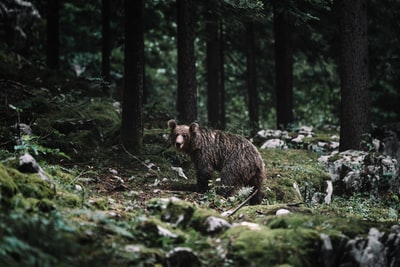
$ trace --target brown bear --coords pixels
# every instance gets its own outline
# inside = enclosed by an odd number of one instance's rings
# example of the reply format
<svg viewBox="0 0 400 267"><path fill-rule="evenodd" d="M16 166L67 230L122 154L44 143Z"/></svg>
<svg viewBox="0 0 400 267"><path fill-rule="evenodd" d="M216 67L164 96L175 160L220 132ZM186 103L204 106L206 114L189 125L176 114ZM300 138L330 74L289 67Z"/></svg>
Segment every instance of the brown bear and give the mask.
<svg viewBox="0 0 400 267"><path fill-rule="evenodd" d="M178 125L175 120L169 120L168 125L171 130L170 138L173 146L179 151L186 153L190 156L195 166L197 173L197 191L204 192L208 190L208 182L213 178L213 174L215 170L220 172L221 178L221 182L225 189L221 192L224 196L228 196L232 194L234 190L242 186L251 186L257 191L250 201L250 204L259 204L262 200L261 186L264 178L264 164L260 154L254 145L249 141L243 137L217 130L212 130L204 127L200 127L196 122L189 125Z"/></svg>

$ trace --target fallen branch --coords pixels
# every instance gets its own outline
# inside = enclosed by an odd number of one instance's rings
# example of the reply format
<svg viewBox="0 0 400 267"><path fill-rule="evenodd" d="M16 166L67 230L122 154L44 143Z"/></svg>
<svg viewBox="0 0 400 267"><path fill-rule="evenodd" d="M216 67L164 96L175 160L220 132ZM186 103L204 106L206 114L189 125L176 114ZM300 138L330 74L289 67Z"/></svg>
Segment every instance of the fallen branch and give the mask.
<svg viewBox="0 0 400 267"><path fill-rule="evenodd" d="M146 167L148 167L146 163L136 156L129 152L123 144L121 146L125 152L129 156L135 160L139 163Z"/></svg>
<svg viewBox="0 0 400 267"><path fill-rule="evenodd" d="M258 189L256 189L250 196L241 203L235 208L222 213L221 216L228 217L232 216L234 214L246 204L250 201L250 199L258 193Z"/></svg>

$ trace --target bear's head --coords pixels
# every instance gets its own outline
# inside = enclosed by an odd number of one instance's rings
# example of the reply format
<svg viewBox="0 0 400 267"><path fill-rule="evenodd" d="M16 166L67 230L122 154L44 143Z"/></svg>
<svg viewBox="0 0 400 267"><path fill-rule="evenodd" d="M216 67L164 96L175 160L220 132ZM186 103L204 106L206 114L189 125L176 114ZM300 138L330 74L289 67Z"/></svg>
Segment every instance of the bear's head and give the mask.
<svg viewBox="0 0 400 267"><path fill-rule="evenodd" d="M168 126L171 130L170 140L171 138L172 146L174 147L179 151L183 152L190 153L192 149L192 145L191 142L193 138L196 134L200 126L196 123L191 123L190 126L184 125L178 125L176 121L174 120L169 120L168 122Z"/></svg>

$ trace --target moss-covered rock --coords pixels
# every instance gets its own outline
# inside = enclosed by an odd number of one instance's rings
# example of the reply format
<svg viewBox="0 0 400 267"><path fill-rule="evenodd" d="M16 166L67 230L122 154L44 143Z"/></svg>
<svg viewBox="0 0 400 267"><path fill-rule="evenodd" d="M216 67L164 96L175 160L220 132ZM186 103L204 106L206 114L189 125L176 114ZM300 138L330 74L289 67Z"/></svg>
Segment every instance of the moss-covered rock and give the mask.
<svg viewBox="0 0 400 267"><path fill-rule="evenodd" d="M144 246L141 244L128 244L124 246L123 250L119 251L118 256L112 259L109 266L121 266L129 263L130 266L162 266L165 261L165 253L161 249L155 248L151 248Z"/></svg>
<svg viewBox="0 0 400 267"><path fill-rule="evenodd" d="M191 203L177 199L170 199L166 207L162 212L161 216L162 220L174 225L177 226L177 225L184 226L190 221L195 210L194 206Z"/></svg>
<svg viewBox="0 0 400 267"><path fill-rule="evenodd" d="M209 209L205 209L197 208L193 214L193 216L190 223L192 227L203 234L213 234L218 233L222 231L231 227L231 225L227 220L227 218L225 218L221 217L218 213L213 210Z"/></svg>
<svg viewBox="0 0 400 267"><path fill-rule="evenodd" d="M56 205L55 205L54 201L50 200L46 198L39 200L37 204L38 209L43 212L48 212L52 211L56 209Z"/></svg>
<svg viewBox="0 0 400 267"><path fill-rule="evenodd" d="M317 266L322 263L318 255L322 244L320 236L315 230L301 228L295 229L271 229L264 226L260 226L256 229L251 229L246 226L238 225L225 232L224 236L230 240L229 247L228 258L234 261L234 266L275 266L283 264L289 264L292 266Z"/></svg>
<svg viewBox="0 0 400 267"><path fill-rule="evenodd" d="M67 207L72 208L80 206L82 203L82 198L79 196L73 193L67 192L63 192L61 191L57 193L57 197L56 199L59 204L65 207Z"/></svg>
<svg viewBox="0 0 400 267"><path fill-rule="evenodd" d="M43 180L38 174L33 174L25 175L27 174L23 174L13 177L18 187L18 191L22 193L26 197L31 197L35 198L40 199L46 198L51 199L56 195L56 191L53 185L47 181Z"/></svg>
<svg viewBox="0 0 400 267"><path fill-rule="evenodd" d="M290 150L270 149L266 151L261 151L266 166L265 167L267 176L266 185L269 190L265 190L266 196L266 202L269 204L274 204L278 202L289 203L294 203L305 202L311 205L314 195L320 194L325 195L327 185L326 181L331 179L321 164L318 163L317 158L318 155L314 152L302 150Z"/></svg>
<svg viewBox="0 0 400 267"><path fill-rule="evenodd" d="M46 199L44 198L51 199L55 196L55 189L53 185L47 181L43 180L38 174L24 174L13 168L7 166L3 164L0 164L0 181L1 203L8 205L11 203L11 198L17 193L21 193L23 197L27 198Z"/></svg>
<svg viewBox="0 0 400 267"><path fill-rule="evenodd" d="M5 205L7 205L6 206L10 204L10 199L16 194L18 189L16 184L15 184L13 179L9 172L8 168L7 168L2 164L0 164L0 204Z"/></svg>
<svg viewBox="0 0 400 267"><path fill-rule="evenodd" d="M276 218L277 211L283 209L287 210L291 213L312 214L312 210L309 208L301 206L292 206L284 204L276 204L274 205L266 205L246 206L242 208L236 213L232 217L233 220L238 221L249 221L263 223L268 219L272 218Z"/></svg>
<svg viewBox="0 0 400 267"><path fill-rule="evenodd" d="M156 218L148 218L141 223L137 226L136 230L138 230L142 233L141 237L143 242L149 246L158 246L168 244L176 244L183 243L186 239L185 234L179 229L173 229L172 226L161 221Z"/></svg>

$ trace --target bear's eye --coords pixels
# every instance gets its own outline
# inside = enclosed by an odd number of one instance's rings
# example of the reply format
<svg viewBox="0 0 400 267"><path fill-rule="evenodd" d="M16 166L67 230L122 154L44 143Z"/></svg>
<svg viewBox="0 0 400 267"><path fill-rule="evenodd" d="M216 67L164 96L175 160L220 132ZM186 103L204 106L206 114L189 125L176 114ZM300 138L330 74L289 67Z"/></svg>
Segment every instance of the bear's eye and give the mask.
<svg viewBox="0 0 400 267"><path fill-rule="evenodd" d="M183 138L186 139L188 138L188 135L187 134L183 134Z"/></svg>

